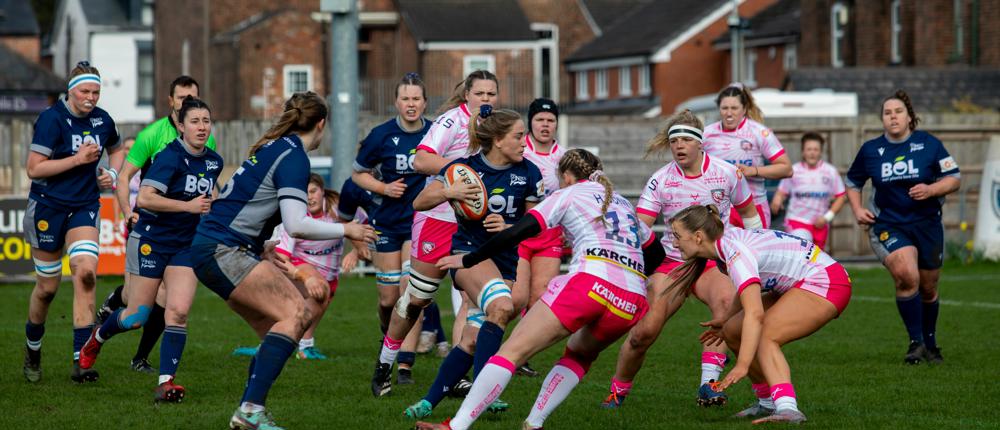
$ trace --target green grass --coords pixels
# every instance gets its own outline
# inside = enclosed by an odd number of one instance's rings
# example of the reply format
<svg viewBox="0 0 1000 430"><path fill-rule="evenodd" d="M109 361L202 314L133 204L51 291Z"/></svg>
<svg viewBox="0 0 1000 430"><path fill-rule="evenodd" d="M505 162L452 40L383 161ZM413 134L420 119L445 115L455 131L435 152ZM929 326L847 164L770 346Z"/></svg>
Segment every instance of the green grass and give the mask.
<svg viewBox="0 0 1000 430"><path fill-rule="evenodd" d="M996 382L1000 369L995 356L1000 352L1000 265L963 266L945 266L941 283L942 297L955 303L942 305L938 332L946 363L935 367L902 365L907 339L892 299L891 282L884 269L852 270L856 296L843 316L813 336L786 347L801 408L809 416L808 428L1000 428L1000 388ZM251 330L212 293L201 287L191 313L188 343L177 381L188 389L188 397L179 405L153 405L151 393L157 378L132 372L127 366L138 339L137 332L122 334L106 345L97 366L102 376L97 384L77 385L69 380L71 349L71 287L66 283L52 306L44 337L43 382L31 386L21 376L26 309L31 284L0 285L0 428L144 428L224 428L242 392L248 359L229 356L234 346L255 344ZM373 279L346 278L317 335L318 345L333 358L320 363L290 360L271 393L268 404L279 423L290 428L404 429L412 424L400 415L405 406L420 398L435 375L440 359L420 355L415 371L416 386L395 387L392 397L373 399L367 386L379 345ZM597 406L606 392L618 351L618 344L604 353L578 388L547 422L548 429L748 428L750 424L726 418L753 400L747 381L730 390L731 403L723 409L700 409L694 404L700 367L697 322L708 318L705 307L692 301L667 326L648 358L622 411L603 411ZM483 417L477 429L520 429L542 380L517 376L503 396L513 407L501 417ZM560 345L531 360L544 373L563 351ZM448 399L440 405L433 418L444 419L458 409L459 401ZM119 280L102 279L97 296L103 298ZM446 316L446 328L450 334L450 318Z"/></svg>

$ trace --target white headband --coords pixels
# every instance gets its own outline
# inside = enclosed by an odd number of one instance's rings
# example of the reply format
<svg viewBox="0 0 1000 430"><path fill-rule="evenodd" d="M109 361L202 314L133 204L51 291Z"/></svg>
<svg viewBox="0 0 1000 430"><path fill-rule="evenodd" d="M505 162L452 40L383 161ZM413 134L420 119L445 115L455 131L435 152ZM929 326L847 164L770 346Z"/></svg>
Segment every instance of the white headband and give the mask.
<svg viewBox="0 0 1000 430"><path fill-rule="evenodd" d="M95 74L91 74L86 74L78 75L72 78L69 82L67 91L72 89L77 86L84 83L91 82L101 85L101 80L99 76Z"/></svg>
<svg viewBox="0 0 1000 430"><path fill-rule="evenodd" d="M667 133L668 139L675 137L679 137L683 136L690 137L700 142L703 142L702 130L697 128L685 125L678 124L670 127Z"/></svg>

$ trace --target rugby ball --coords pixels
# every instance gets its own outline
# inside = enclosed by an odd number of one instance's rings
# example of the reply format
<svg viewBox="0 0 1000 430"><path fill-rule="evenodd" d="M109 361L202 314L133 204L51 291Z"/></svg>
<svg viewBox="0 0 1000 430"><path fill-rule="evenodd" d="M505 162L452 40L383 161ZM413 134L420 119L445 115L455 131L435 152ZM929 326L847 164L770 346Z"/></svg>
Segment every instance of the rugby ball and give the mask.
<svg viewBox="0 0 1000 430"><path fill-rule="evenodd" d="M464 201L460 201L450 200L449 202L458 217L463 219L472 220L479 220L485 217L487 213L486 200L487 191L483 182L476 171L466 164L458 163L449 166L445 171L444 180L445 186L449 188L455 184L460 183L471 184L477 186L480 190L472 205Z"/></svg>

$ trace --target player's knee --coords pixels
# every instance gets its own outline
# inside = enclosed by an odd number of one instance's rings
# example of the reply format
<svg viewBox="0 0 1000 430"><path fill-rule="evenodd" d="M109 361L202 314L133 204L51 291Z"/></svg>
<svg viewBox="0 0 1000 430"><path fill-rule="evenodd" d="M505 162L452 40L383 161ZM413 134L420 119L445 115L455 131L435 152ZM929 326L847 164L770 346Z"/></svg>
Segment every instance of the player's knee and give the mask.
<svg viewBox="0 0 1000 430"><path fill-rule="evenodd" d="M632 350L641 353L645 353L655 340L656 336L652 333L648 333L642 330L634 330L629 334L628 343Z"/></svg>
<svg viewBox="0 0 1000 430"><path fill-rule="evenodd" d="M907 292L916 292L919 287L919 274L916 272L904 271L906 272L894 274L896 291Z"/></svg>
<svg viewBox="0 0 1000 430"><path fill-rule="evenodd" d="M168 325L186 326L188 318L188 314L187 310L181 309L178 307L169 306L165 317Z"/></svg>
<svg viewBox="0 0 1000 430"><path fill-rule="evenodd" d="M73 274L73 276L79 283L82 287L88 290L92 289L96 287L96 272L93 267L85 266L78 266Z"/></svg>
<svg viewBox="0 0 1000 430"><path fill-rule="evenodd" d="M564 351L564 355L560 359L557 364L568 368L574 372L580 380L588 372L591 365L596 358L596 354L581 353L572 349L567 346Z"/></svg>
<svg viewBox="0 0 1000 430"><path fill-rule="evenodd" d="M508 298L495 300L486 311L487 319L489 321L500 326L505 326L513 317L514 313L514 309L512 300Z"/></svg>
<svg viewBox="0 0 1000 430"><path fill-rule="evenodd" d="M44 303L49 304L54 300L57 291L58 283L51 284L47 283L42 283L40 282L36 284L33 294L36 298Z"/></svg>
<svg viewBox="0 0 1000 430"><path fill-rule="evenodd" d="M136 310L136 312L128 315L123 316L120 322L121 327L128 329L136 329L142 326L147 322L152 309L150 306L144 305L140 305Z"/></svg>
<svg viewBox="0 0 1000 430"><path fill-rule="evenodd" d="M491 322L497 323L501 321L504 324L512 318L513 314L513 301L510 288L502 279L496 278L486 282L476 298L476 304L479 309L485 310Z"/></svg>

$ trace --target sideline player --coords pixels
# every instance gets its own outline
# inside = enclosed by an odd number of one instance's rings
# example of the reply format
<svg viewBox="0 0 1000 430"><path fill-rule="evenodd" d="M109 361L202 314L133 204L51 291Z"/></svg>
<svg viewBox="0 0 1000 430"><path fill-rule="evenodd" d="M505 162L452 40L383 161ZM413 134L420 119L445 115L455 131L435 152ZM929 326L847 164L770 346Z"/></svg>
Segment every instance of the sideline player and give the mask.
<svg viewBox="0 0 1000 430"><path fill-rule="evenodd" d="M771 203L771 212L775 213L781 210L787 197L788 201L785 219L785 231L816 244L820 249L824 249L833 219L846 202L846 189L836 167L822 161L822 152L825 141L822 136L814 132L808 132L801 137L802 162L793 166L793 177L782 179Z"/></svg>

